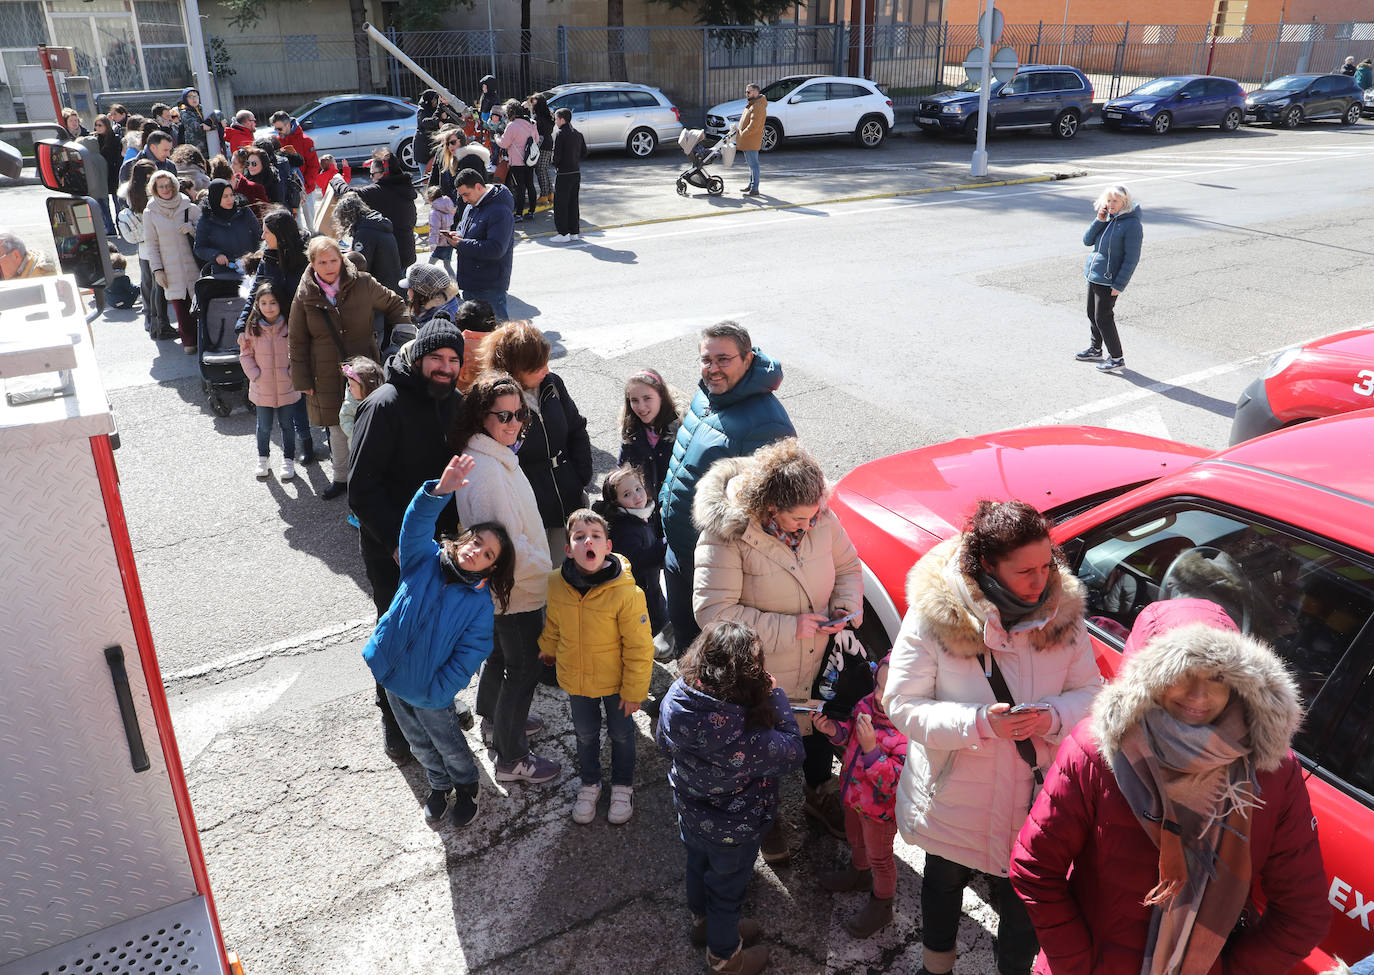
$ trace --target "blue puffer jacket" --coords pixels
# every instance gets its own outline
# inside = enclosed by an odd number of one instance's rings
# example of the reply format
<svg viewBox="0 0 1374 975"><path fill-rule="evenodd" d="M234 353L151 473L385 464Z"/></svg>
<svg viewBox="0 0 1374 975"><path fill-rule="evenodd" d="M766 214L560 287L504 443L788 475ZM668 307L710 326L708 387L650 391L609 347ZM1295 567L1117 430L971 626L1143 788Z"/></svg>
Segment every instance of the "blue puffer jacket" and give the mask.
<svg viewBox="0 0 1374 975"><path fill-rule="evenodd" d="M463 689L493 648L494 605L485 582L475 587L447 580L438 559L439 545L433 540L435 522L452 495L430 495L439 482L430 479L416 493L404 516L399 542L401 580L389 610L380 618L362 654L378 683L416 708L439 710L451 706L455 695Z"/></svg>
<svg viewBox="0 0 1374 975"><path fill-rule="evenodd" d="M1143 235L1139 204L1130 210L1121 212L1106 221L1094 219L1083 237L1084 245L1093 248L1085 267L1085 275L1090 282L1109 286L1116 291L1124 291L1138 262Z"/></svg>
<svg viewBox="0 0 1374 975"><path fill-rule="evenodd" d="M691 521L692 502L698 480L715 461L723 457L746 456L762 446L795 434L794 426L774 392L784 380L781 364L755 347L753 364L735 387L718 395L708 393L701 382L674 440L671 459L659 496L661 516L668 545L684 570L691 566L699 532Z"/></svg>
<svg viewBox="0 0 1374 975"><path fill-rule="evenodd" d="M701 841L721 846L736 846L756 842L777 817L778 777L801 766L804 755L801 735L784 691L775 687L771 699L779 717L774 727L746 729L746 708L719 700L677 679L663 699L656 731L656 743L671 760L668 774L682 830Z"/></svg>
<svg viewBox="0 0 1374 975"><path fill-rule="evenodd" d="M514 198L505 186L498 184L490 187L487 193L475 204L466 208L457 229L461 237L456 246L456 278L463 291L508 291L512 270L514 234Z"/></svg>

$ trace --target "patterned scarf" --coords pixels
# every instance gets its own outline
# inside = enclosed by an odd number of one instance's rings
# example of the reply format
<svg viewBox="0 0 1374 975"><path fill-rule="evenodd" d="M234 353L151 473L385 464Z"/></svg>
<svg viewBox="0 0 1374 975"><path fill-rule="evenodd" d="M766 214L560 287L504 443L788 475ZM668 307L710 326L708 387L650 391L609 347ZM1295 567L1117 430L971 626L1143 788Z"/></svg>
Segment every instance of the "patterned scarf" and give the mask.
<svg viewBox="0 0 1374 975"><path fill-rule="evenodd" d="M811 518L807 527L793 532L786 532L779 527L775 518L769 520L763 527L785 544L795 553L802 543L808 530L815 527L819 517L819 512Z"/></svg>
<svg viewBox="0 0 1374 975"><path fill-rule="evenodd" d="M1160 708L1152 709L1124 735L1111 763L1118 784L1144 830L1159 849L1159 882L1142 903L1155 907L1140 975L1207 975L1244 909L1251 885L1249 837L1252 811L1262 803L1257 795L1243 707L1234 697L1213 724L1196 726L1179 721Z"/></svg>

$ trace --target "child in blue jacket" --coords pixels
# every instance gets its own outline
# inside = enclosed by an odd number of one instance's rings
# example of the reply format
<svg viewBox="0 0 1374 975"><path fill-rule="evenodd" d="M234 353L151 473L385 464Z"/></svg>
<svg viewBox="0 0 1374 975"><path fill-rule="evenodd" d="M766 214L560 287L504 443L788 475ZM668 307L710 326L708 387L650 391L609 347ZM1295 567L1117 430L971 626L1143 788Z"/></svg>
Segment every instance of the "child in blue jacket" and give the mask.
<svg viewBox="0 0 1374 975"><path fill-rule="evenodd" d="M514 548L504 527L492 521L471 526L455 540L433 541L436 520L454 492L466 486L474 461L466 455L453 457L438 480L426 482L416 493L404 516L398 547L401 581L388 611L379 619L362 656L387 695L398 723L415 756L425 768L432 791L425 804L426 821L435 825L445 813L450 793L455 793L452 819L457 826L467 826L477 813L478 770L454 709L454 696L463 689L493 648L494 598L506 606L514 581Z"/></svg>
<svg viewBox="0 0 1374 975"><path fill-rule="evenodd" d="M658 744L671 760L669 775L687 858L686 884L688 905L693 914L692 941L706 948L709 969L755 973L767 965L768 948L751 946L761 933L757 922L740 919L741 907L763 835L778 816L778 777L801 766L804 754L801 736L787 696L766 672L757 635L747 624L720 620L705 629L681 659L681 676L669 689L662 702L656 736Z"/></svg>

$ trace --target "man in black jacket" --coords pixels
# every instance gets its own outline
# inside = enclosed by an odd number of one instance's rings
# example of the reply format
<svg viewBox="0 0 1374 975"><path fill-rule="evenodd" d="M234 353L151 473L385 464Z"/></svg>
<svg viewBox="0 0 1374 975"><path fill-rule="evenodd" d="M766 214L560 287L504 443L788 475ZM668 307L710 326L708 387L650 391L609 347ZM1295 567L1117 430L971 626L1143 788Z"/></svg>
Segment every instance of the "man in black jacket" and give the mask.
<svg viewBox="0 0 1374 975"><path fill-rule="evenodd" d="M554 136L553 162L556 172L554 195L554 222L557 233L551 240L558 242L567 242L581 239L578 200L580 189L580 161L588 155L584 137L571 125L572 111L561 107L554 114L556 129Z"/></svg>
<svg viewBox="0 0 1374 975"><path fill-rule="evenodd" d="M439 477L454 454L447 439L462 398L455 388L462 365L463 335L449 318L435 317L425 324L409 347L391 356L385 365L386 381L358 407L353 435L348 483L349 505L359 522L361 551L378 619L388 610L399 585L398 545L403 516L416 491L425 481ZM380 683L375 697L382 712L386 753L395 761L406 761L410 750L393 716ZM451 500L437 519L436 535L455 535L458 525L456 509Z"/></svg>

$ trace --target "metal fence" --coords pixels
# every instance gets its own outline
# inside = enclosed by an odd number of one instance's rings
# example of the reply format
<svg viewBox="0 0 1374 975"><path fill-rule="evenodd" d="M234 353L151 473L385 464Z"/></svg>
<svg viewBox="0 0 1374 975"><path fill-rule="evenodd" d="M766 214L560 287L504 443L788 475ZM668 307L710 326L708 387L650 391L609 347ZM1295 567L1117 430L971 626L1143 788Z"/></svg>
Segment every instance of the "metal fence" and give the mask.
<svg viewBox="0 0 1374 975"><path fill-rule="evenodd" d="M979 42L975 25L879 25L862 30L844 25L804 26L567 28L388 32L394 42L460 98L476 100L482 75L495 74L499 94L520 96L563 82L611 80L641 82L660 88L679 107L685 124L700 124L708 106L740 96L745 84L793 74L861 74L880 84L898 106L912 105L920 95L963 82L962 62ZM1374 55L1374 23L1249 25L1219 34L1206 25L1067 25L1039 23L1007 26L998 44L1013 47L1022 63L1059 63L1077 66L1090 76L1099 102L1124 93L1145 80L1165 74L1208 73L1231 77L1250 87L1291 72L1336 70L1347 55ZM294 104L312 95L359 90L360 75L375 90L414 99L424 85L375 44L361 67L351 35L303 35L221 37L233 75L228 81L237 100L252 104Z"/></svg>

